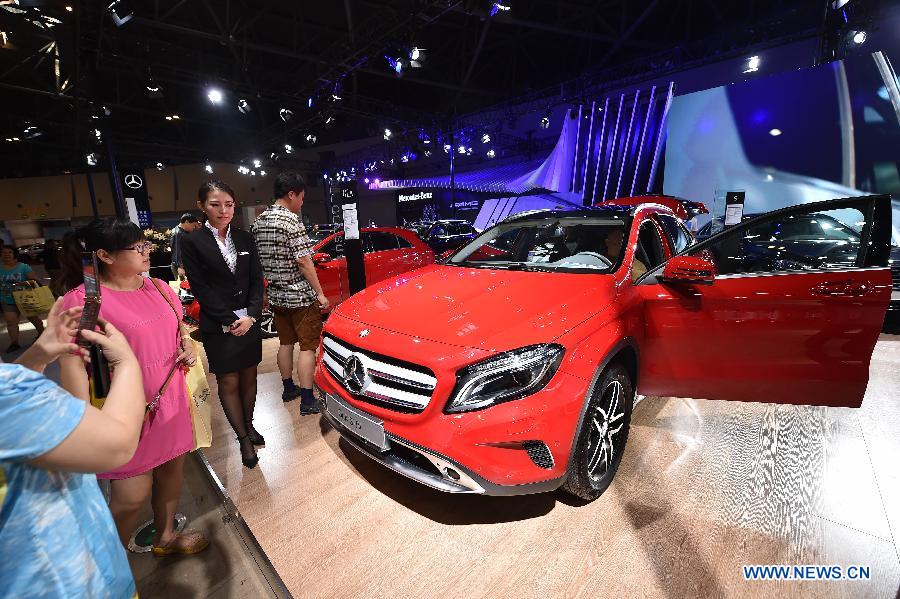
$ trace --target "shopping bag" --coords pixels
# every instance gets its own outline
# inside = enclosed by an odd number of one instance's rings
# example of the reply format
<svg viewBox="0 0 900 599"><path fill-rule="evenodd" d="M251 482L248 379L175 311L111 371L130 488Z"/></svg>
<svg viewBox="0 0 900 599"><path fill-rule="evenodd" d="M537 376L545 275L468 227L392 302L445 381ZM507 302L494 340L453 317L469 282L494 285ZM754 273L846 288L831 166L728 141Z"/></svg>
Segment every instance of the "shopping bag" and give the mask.
<svg viewBox="0 0 900 599"><path fill-rule="evenodd" d="M32 288L28 288L17 291L13 291L12 295L21 314L27 317L36 317L48 313L52 307L55 301L52 291L47 285Z"/></svg>
<svg viewBox="0 0 900 599"><path fill-rule="evenodd" d="M186 374L185 379L194 435L194 449L210 447L212 442L212 412L210 402L210 389L203 363L205 352L202 345L191 339L196 357L195 363Z"/></svg>

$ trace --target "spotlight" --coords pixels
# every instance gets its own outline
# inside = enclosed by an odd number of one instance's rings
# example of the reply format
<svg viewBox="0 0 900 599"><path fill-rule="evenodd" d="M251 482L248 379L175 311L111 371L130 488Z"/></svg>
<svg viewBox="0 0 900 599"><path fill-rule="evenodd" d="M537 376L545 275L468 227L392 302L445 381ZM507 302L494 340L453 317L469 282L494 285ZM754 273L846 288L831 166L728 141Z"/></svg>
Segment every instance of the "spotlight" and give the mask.
<svg viewBox="0 0 900 599"><path fill-rule="evenodd" d="M167 115L165 118L167 121L180 120L180 116L176 114L171 114L173 115Z"/></svg>
<svg viewBox="0 0 900 599"><path fill-rule="evenodd" d="M312 97L308 97L307 103L307 107L310 109L312 108L313 104L313 99Z"/></svg>
<svg viewBox="0 0 900 599"><path fill-rule="evenodd" d="M241 174L249 174L250 171L249 168L243 165L239 165L237 171Z"/></svg>
<svg viewBox="0 0 900 599"><path fill-rule="evenodd" d="M253 166L256 168L260 168L261 166L261 161L258 159L254 159L252 162Z"/></svg>
<svg viewBox="0 0 900 599"><path fill-rule="evenodd" d="M493 158L496 156L495 150L493 149L491 149L487 151L486 155L487 157L492 159Z"/></svg>
<svg viewBox="0 0 900 599"><path fill-rule="evenodd" d="M748 58L746 67L743 72L745 73L749 73L758 71L761 63L760 57L755 55Z"/></svg>
<svg viewBox="0 0 900 599"><path fill-rule="evenodd" d="M255 170L251 170L249 171L251 176L256 176L256 174L257 174Z"/></svg>
<svg viewBox="0 0 900 599"><path fill-rule="evenodd" d="M364 179L364 183L368 185L370 183L370 179L367 177L365 178Z"/></svg>
<svg viewBox="0 0 900 599"><path fill-rule="evenodd" d="M539 126L543 129L548 129L550 125L550 118L546 116L543 116L539 124Z"/></svg>
<svg viewBox="0 0 900 599"><path fill-rule="evenodd" d="M481 142L484 144L490 143L491 139L490 135L488 133L484 133L481 138Z"/></svg>
<svg viewBox="0 0 900 599"><path fill-rule="evenodd" d="M406 163L410 162L409 161L409 157L407 154L403 154L401 157L401 162Z"/></svg>
<svg viewBox="0 0 900 599"><path fill-rule="evenodd" d="M288 144L284 144L284 150L287 154L291 154L293 152L293 148L292 145Z"/></svg>
<svg viewBox="0 0 900 599"><path fill-rule="evenodd" d="M128 7L128 3L124 0L115 0L107 6L107 11L113 21L117 27L121 27L133 18L133 11Z"/></svg>
<svg viewBox="0 0 900 599"><path fill-rule="evenodd" d="M65 8L66 11L69 12L73 12L73 7L69 5L66 5Z"/></svg>
<svg viewBox="0 0 900 599"><path fill-rule="evenodd" d="M335 84L331 94L331 100L335 102L342 100L342 87L340 82L335 83Z"/></svg>
<svg viewBox="0 0 900 599"><path fill-rule="evenodd" d="M457 152L460 154L466 154L467 149L465 145L459 145L457 149Z"/></svg>
<svg viewBox="0 0 900 599"><path fill-rule="evenodd" d="M317 141L317 136L313 134L307 134L305 138L306 142L310 145L314 145Z"/></svg>
<svg viewBox="0 0 900 599"><path fill-rule="evenodd" d="M409 51L410 67L415 68L421 68L424 61L426 57L425 49L413 46Z"/></svg>
<svg viewBox="0 0 900 599"><path fill-rule="evenodd" d="M450 144L445 144L443 147L443 149L445 153L449 153L450 152L452 148Z"/></svg>
<svg viewBox="0 0 900 599"><path fill-rule="evenodd" d="M32 139L42 136L43 132L35 126L27 122L26 121L23 131L23 139Z"/></svg>
<svg viewBox="0 0 900 599"><path fill-rule="evenodd" d="M8 137L7 136L6 141L12 143L21 141L20 138L16 137Z"/></svg>
<svg viewBox="0 0 900 599"><path fill-rule="evenodd" d="M152 99L159 99L163 98L163 95L161 87L158 83L154 82L152 78L151 78L146 85L146 89L148 93L148 97Z"/></svg>
<svg viewBox="0 0 900 599"><path fill-rule="evenodd" d="M323 116L324 120L324 125L326 129L329 129L333 127L336 122L336 118L331 114L330 114Z"/></svg>
<svg viewBox="0 0 900 599"><path fill-rule="evenodd" d="M398 76L402 76L403 66L403 58L395 58L388 55L384 55L385 58L391 70L393 70Z"/></svg>
<svg viewBox="0 0 900 599"><path fill-rule="evenodd" d="M852 37L853 44L859 45L864 44L867 38L867 35L865 31L855 31Z"/></svg>
<svg viewBox="0 0 900 599"><path fill-rule="evenodd" d="M85 156L85 157L87 165L92 166L96 166L98 163L98 155L95 153L90 153Z"/></svg>
<svg viewBox="0 0 900 599"><path fill-rule="evenodd" d="M283 122L288 122L293 116L293 111L287 108L281 108L279 111L279 115Z"/></svg>
<svg viewBox="0 0 900 599"><path fill-rule="evenodd" d="M240 98L237 105L239 112L243 114L248 114L252 110L249 104L246 99Z"/></svg>
<svg viewBox="0 0 900 599"><path fill-rule="evenodd" d="M431 156L432 155L432 151L428 149L427 148L424 152L424 156L427 158Z"/></svg>
<svg viewBox="0 0 900 599"><path fill-rule="evenodd" d="M502 2L493 2L491 6L490 13L491 17L495 16L498 12L507 12L511 10L511 8L509 0L505 0Z"/></svg>
<svg viewBox="0 0 900 599"><path fill-rule="evenodd" d="M467 147L466 150L466 155L472 156L473 150L471 147Z"/></svg>
<svg viewBox="0 0 900 599"><path fill-rule="evenodd" d="M163 163L159 162L158 161L155 165L155 166L158 171L161 171L165 169L165 165Z"/></svg>
<svg viewBox="0 0 900 599"><path fill-rule="evenodd" d="M260 170L260 176L266 176L266 171L264 170Z"/></svg>
<svg viewBox="0 0 900 599"><path fill-rule="evenodd" d="M214 172L213 168L211 164L207 163L205 166L205 171L210 174L211 174Z"/></svg>
<svg viewBox="0 0 900 599"><path fill-rule="evenodd" d="M386 141L390 140L393 136L393 132L389 128L385 128L383 134L383 139Z"/></svg>
<svg viewBox="0 0 900 599"><path fill-rule="evenodd" d="M774 137L781 136L782 132L779 128L774 128L769 131L770 135Z"/></svg>
<svg viewBox="0 0 900 599"><path fill-rule="evenodd" d="M213 88L208 91L207 96L210 102L214 104L221 104L223 100L223 95L221 91L215 88Z"/></svg>
<svg viewBox="0 0 900 599"><path fill-rule="evenodd" d="M101 142L102 138L102 133L99 129L95 128L91 132L97 143Z"/></svg>

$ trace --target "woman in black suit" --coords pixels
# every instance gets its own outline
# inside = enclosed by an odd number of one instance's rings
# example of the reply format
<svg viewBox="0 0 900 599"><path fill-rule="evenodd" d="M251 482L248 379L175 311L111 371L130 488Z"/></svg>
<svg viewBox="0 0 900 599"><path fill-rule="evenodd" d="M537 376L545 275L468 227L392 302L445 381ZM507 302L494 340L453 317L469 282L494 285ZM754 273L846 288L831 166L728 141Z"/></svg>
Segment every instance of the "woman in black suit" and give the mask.
<svg viewBox="0 0 900 599"><path fill-rule="evenodd" d="M226 183L214 180L201 185L198 195L198 206L208 218L204 226L181 239L183 262L192 292L200 304L200 328L211 371L216 375L219 395L225 414L239 441L242 461L247 468L254 468L258 461L254 445L264 445L264 439L254 428L252 422L257 390L257 369L262 357L260 329L256 322L261 316L263 297L263 275L254 240L248 232L231 227L235 209L234 192Z"/></svg>

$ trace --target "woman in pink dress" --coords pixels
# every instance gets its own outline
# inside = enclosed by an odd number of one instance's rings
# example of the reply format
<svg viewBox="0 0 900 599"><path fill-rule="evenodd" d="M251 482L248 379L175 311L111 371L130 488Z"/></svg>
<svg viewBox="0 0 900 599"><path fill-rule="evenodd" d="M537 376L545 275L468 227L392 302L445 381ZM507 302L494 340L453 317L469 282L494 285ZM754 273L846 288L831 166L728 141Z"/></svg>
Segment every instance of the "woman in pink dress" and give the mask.
<svg viewBox="0 0 900 599"><path fill-rule="evenodd" d="M68 291L64 298L64 308L84 305L85 295L81 265L81 251L96 251L98 259L102 301L100 315L123 333L140 363L148 408L137 450L130 462L115 470L97 476L111 481L110 507L121 541L126 546L136 526L139 512L151 497L156 531L152 549L155 555L197 553L208 546L208 541L199 533L175 534L173 523L182 488L183 466L186 453L193 449L194 440L184 372L196 359L191 344L181 339L179 300L167 283L151 280L142 275L149 267L150 245L139 228L131 222L110 217L96 221L68 235L64 242L63 284ZM75 356L66 356L60 360L63 387L77 397L89 400L88 378L82 360ZM174 373L159 401L154 406L153 401L174 368Z"/></svg>

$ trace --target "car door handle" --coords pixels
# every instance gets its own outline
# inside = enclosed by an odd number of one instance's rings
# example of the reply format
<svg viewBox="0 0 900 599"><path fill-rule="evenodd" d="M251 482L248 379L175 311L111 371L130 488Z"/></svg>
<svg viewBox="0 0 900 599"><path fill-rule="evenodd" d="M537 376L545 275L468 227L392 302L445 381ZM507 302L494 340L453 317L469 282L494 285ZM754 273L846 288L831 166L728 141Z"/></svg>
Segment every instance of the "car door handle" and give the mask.
<svg viewBox="0 0 900 599"><path fill-rule="evenodd" d="M811 291L814 295L836 297L859 297L866 294L868 290L868 286L853 280L844 280L842 281L827 281L814 286Z"/></svg>

